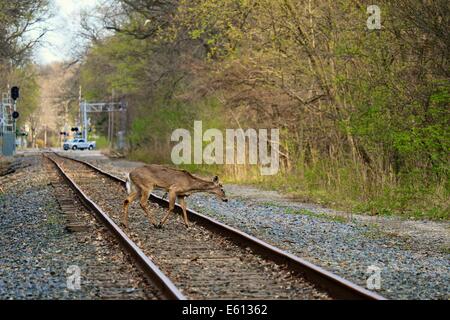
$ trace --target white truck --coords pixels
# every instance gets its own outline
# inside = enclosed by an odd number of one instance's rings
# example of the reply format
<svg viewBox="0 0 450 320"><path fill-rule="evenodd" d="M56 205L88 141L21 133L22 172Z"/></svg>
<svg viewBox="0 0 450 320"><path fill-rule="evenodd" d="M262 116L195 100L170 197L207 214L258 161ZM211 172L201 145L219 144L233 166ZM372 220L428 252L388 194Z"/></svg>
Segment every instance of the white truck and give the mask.
<svg viewBox="0 0 450 320"><path fill-rule="evenodd" d="M69 140L64 143L63 147L65 151L70 150L86 150L86 149L90 150L94 150L96 147L96 142L92 141L87 141L84 139L75 139L73 140Z"/></svg>

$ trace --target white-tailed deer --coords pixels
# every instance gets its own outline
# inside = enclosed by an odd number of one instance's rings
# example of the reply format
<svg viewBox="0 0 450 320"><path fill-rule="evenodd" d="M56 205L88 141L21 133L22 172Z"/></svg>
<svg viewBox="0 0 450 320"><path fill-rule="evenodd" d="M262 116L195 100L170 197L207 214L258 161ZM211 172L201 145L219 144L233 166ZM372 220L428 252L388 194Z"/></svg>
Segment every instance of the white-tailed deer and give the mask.
<svg viewBox="0 0 450 320"><path fill-rule="evenodd" d="M208 181L195 176L184 170L179 170L159 165L149 165L135 169L128 175L127 182L127 191L129 195L124 202L122 220L122 224L128 228L128 209L130 204L138 197L140 197L140 205L154 226L160 228L166 223L174 209L177 196L183 211L183 216L186 227L189 227L189 222L186 210L186 198L194 193L199 193L204 192L214 194L224 202L228 201L223 188L219 181L218 176L214 177L212 181ZM169 195L169 210L158 226L153 214L148 207L148 200L151 193L154 189L162 189L167 191Z"/></svg>

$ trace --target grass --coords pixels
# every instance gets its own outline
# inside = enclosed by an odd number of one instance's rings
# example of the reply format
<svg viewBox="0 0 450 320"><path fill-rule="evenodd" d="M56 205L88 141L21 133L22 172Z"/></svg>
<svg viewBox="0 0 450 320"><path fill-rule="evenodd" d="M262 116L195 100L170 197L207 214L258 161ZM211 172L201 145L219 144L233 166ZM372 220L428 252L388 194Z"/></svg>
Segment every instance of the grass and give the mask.
<svg viewBox="0 0 450 320"><path fill-rule="evenodd" d="M344 217L335 215L331 215L322 213L318 213L305 209L300 209L286 208L285 213L288 214L296 214L310 216L316 218L324 219L324 220L342 223L344 223L348 222L348 219Z"/></svg>
<svg viewBox="0 0 450 320"><path fill-rule="evenodd" d="M54 213L54 208L50 208L48 207L46 208L47 216L47 221L46 219L47 224L52 225L59 225L60 223L60 219L55 212ZM52 211L49 210L53 209Z"/></svg>
<svg viewBox="0 0 450 320"><path fill-rule="evenodd" d="M358 168L342 164L338 165L329 163L325 159L312 167L298 165L296 170L289 172L281 172L274 176L261 176L258 166L204 165L184 165L178 167L205 177L219 175L223 183L231 183L241 185L251 185L267 190L276 190L297 201L313 203L338 210L359 214L365 214L387 216L394 215L409 219L421 219L449 221L450 188L447 182L432 182L428 179L411 173L403 177L396 182L391 182L386 179L376 183L361 175ZM131 159L151 163L167 163L167 159L161 158L147 150L139 150L130 155Z"/></svg>
<svg viewBox="0 0 450 320"><path fill-rule="evenodd" d="M217 168L205 166L186 166L187 170L203 174L210 174L219 173L226 183L253 185L268 190L276 190L293 199L303 202L315 203L323 206L354 213L387 216L393 215L411 219L443 220L448 221L450 217L449 208L449 190L442 183L428 184L422 183L420 179L409 178L402 182L368 186L365 181L349 168L340 169L338 177L332 175L327 177L323 170L315 169L306 169L302 172L280 173L275 176L261 177L255 168L245 171L238 171L237 174L228 168Z"/></svg>
<svg viewBox="0 0 450 320"><path fill-rule="evenodd" d="M278 208L284 207L278 203L273 202L269 201L266 202L262 202L262 205L264 206Z"/></svg>
<svg viewBox="0 0 450 320"><path fill-rule="evenodd" d="M354 206L353 210L357 212L369 212L380 215L389 216L393 215L411 219L449 220L449 209L448 192L442 190L441 186L419 186L411 184L400 186L388 186L383 190L366 201L358 203Z"/></svg>
<svg viewBox="0 0 450 320"><path fill-rule="evenodd" d="M96 148L99 150L104 150L109 149L109 143L106 137L102 136L99 137L95 139L96 143Z"/></svg>

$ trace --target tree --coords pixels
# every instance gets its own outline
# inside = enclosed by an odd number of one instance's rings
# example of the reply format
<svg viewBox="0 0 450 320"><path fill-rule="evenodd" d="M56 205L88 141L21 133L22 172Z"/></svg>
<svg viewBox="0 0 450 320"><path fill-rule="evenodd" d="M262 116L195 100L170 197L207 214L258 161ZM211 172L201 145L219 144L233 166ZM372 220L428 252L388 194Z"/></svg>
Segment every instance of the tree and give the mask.
<svg viewBox="0 0 450 320"><path fill-rule="evenodd" d="M304 189L321 188L344 197L354 194L357 199L373 200L388 194L417 195L427 193L432 200L434 191L442 197L448 177L448 128L449 79L448 32L450 10L448 1L380 1L382 16L382 30L374 31L366 29L367 7L364 1L294 0L197 0L187 1L121 0L103 11L103 24L111 33L94 43L81 67L82 82L89 84L91 96L106 96L114 87L131 101L131 139L138 150L152 143L152 154L167 153L167 145L158 145L180 121L174 115L182 115L181 119L202 119L212 125L222 127L246 126L251 127L280 128L282 137L281 154L287 177L298 177L297 181L308 185ZM386 201L399 204L397 210L404 210L404 201ZM424 185L431 189L423 192Z"/></svg>
<svg viewBox="0 0 450 320"><path fill-rule="evenodd" d="M42 39L47 30L42 27L42 22L48 17L49 9L48 0L25 0L21 1L0 1L0 62L10 59L16 62L23 60L34 46ZM33 38L27 40L24 36L32 30L38 34Z"/></svg>

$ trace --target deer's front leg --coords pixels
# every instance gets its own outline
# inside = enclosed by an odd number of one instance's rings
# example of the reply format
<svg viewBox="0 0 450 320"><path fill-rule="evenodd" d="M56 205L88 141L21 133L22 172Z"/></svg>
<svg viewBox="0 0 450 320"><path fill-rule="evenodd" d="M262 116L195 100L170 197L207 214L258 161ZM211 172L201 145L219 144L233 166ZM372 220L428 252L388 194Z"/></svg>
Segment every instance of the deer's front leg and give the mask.
<svg viewBox="0 0 450 320"><path fill-rule="evenodd" d="M154 215L150 210L148 207L148 201L150 194L152 191L153 190L148 190L144 192L142 192L142 194L140 204L142 209L143 209L153 226L157 227L158 226Z"/></svg>
<svg viewBox="0 0 450 320"><path fill-rule="evenodd" d="M186 201L186 197L180 197L180 204L182 208L183 212L183 216L186 227L189 228L190 226L190 225L187 214Z"/></svg>
<svg viewBox="0 0 450 320"><path fill-rule="evenodd" d="M122 225L126 228L128 228L128 214L129 206L136 198L138 194L137 192L133 192L124 202L123 207L123 211L122 215L121 220Z"/></svg>
<svg viewBox="0 0 450 320"><path fill-rule="evenodd" d="M170 190L169 193L169 209L167 213L159 225L159 228L161 228L165 225L173 211L174 211L176 198L176 191L174 190Z"/></svg>

